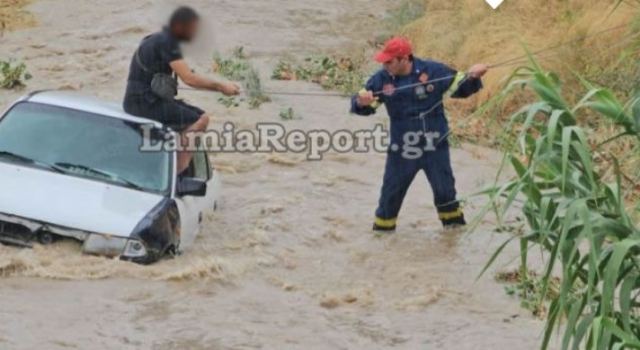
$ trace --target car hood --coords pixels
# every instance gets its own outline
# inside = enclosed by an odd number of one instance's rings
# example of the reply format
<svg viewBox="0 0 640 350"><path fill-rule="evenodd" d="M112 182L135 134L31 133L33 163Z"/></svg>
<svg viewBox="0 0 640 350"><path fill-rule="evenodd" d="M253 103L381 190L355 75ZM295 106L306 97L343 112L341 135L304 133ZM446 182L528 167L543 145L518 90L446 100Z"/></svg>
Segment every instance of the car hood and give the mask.
<svg viewBox="0 0 640 350"><path fill-rule="evenodd" d="M69 228L91 232L124 237L129 237L136 226L146 214L160 202L163 197L158 194L148 193L91 180L38 169L0 162L0 212L7 214Z"/></svg>

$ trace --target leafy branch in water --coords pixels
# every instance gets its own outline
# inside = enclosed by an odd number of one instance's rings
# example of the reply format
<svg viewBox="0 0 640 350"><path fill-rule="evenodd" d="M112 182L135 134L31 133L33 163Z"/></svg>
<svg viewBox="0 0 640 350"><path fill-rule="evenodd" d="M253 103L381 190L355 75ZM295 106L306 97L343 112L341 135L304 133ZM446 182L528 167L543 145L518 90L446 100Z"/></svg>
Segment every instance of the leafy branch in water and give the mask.
<svg viewBox="0 0 640 350"><path fill-rule="evenodd" d="M7 61L0 61L0 88L9 89L21 88L25 86L24 81L31 79L33 77L25 70L27 69L25 64L21 63L14 65L12 60Z"/></svg>
<svg viewBox="0 0 640 350"><path fill-rule="evenodd" d="M279 112L279 117L284 121L300 119L303 119L296 115L296 114L293 108L291 107L287 107L289 108L282 109L280 113Z"/></svg>
<svg viewBox="0 0 640 350"><path fill-rule="evenodd" d="M272 75L272 79L281 80L301 80L316 83L329 90L337 90L349 95L359 91L364 84L367 74L363 68L366 63L363 59L355 59L348 57L312 56L307 58L300 64L285 60L281 60L277 65Z"/></svg>
<svg viewBox="0 0 640 350"><path fill-rule="evenodd" d="M235 81L240 81L246 72L250 67L250 65L244 52L244 47L239 47L234 49L234 50L230 58L225 58L219 53L215 53L213 59L213 71L228 79Z"/></svg>
<svg viewBox="0 0 640 350"><path fill-rule="evenodd" d="M255 68L251 67L246 72L243 78L244 88L246 94L248 99L248 103L250 108L254 109L259 107L262 103L271 102L270 98L264 92L258 71Z"/></svg>
<svg viewBox="0 0 640 350"><path fill-rule="evenodd" d="M239 102L235 97L231 96L223 96L218 99L218 102L227 108L238 107L239 107L240 103Z"/></svg>
<svg viewBox="0 0 640 350"><path fill-rule="evenodd" d="M252 66L248 60L243 47L237 47L230 58L224 58L218 53L214 54L213 62L213 71L230 80L242 82L244 90L247 96L247 102L250 108L254 109L258 108L263 103L269 102L270 98L264 92L258 70ZM239 105L235 99L219 99L220 102L228 108Z"/></svg>

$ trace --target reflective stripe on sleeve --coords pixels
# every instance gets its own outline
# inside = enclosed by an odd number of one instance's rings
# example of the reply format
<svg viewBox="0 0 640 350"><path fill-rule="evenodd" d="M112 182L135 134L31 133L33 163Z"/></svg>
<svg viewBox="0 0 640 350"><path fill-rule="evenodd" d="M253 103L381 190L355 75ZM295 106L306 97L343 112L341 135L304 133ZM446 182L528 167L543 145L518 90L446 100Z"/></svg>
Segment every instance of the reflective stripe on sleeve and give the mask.
<svg viewBox="0 0 640 350"><path fill-rule="evenodd" d="M462 72L457 72L456 76L449 89L445 92L445 96L447 97L451 97L458 90L460 85L466 77L466 73Z"/></svg>

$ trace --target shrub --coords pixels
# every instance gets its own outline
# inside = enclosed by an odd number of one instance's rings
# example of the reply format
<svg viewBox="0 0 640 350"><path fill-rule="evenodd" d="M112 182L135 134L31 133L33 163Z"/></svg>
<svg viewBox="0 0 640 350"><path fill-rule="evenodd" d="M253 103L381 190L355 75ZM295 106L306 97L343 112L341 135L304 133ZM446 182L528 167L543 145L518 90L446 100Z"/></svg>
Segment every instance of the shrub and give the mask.
<svg viewBox="0 0 640 350"><path fill-rule="evenodd" d="M26 66L23 62L15 65L14 66L13 61L0 61L0 87L6 89L11 89L24 87L25 85L24 81L31 79L31 75L26 71Z"/></svg>

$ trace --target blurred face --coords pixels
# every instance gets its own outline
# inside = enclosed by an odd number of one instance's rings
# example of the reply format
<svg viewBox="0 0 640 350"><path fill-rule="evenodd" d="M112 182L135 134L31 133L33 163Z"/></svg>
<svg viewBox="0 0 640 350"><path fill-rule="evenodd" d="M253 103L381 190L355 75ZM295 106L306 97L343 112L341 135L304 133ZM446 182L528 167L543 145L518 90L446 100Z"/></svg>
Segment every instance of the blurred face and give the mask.
<svg viewBox="0 0 640 350"><path fill-rule="evenodd" d="M406 57L394 58L392 60L388 61L383 64L384 69L391 75L396 76L401 76L406 75L410 72L411 66L411 62L408 56L404 56Z"/></svg>
<svg viewBox="0 0 640 350"><path fill-rule="evenodd" d="M187 23L178 23L174 25L173 31L175 36L181 41L189 42L195 39L198 33L199 29L199 20L195 20Z"/></svg>

